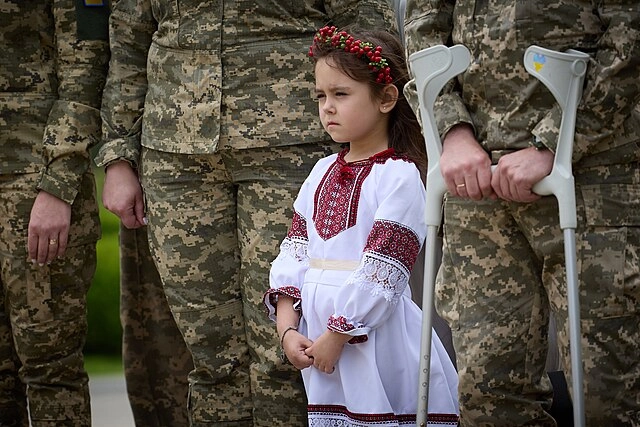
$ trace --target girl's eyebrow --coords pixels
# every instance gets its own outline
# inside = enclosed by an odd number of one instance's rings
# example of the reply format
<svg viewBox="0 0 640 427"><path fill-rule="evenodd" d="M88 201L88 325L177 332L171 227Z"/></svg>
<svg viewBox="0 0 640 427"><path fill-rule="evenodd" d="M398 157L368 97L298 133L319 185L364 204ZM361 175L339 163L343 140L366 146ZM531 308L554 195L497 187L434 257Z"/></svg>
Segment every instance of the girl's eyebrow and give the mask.
<svg viewBox="0 0 640 427"><path fill-rule="evenodd" d="M344 86L330 85L327 89L331 91L345 91L349 89L349 87L348 86ZM316 86L315 91L317 92L321 92L324 90L318 89Z"/></svg>

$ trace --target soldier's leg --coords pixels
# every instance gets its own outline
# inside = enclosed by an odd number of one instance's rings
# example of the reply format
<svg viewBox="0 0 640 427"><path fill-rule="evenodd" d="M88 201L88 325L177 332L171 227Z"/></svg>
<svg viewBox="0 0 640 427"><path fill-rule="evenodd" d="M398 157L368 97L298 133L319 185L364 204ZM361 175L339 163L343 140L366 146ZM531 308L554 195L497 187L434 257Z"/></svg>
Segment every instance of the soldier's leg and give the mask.
<svg viewBox="0 0 640 427"><path fill-rule="evenodd" d="M0 311L0 426L28 427L28 421L26 397L26 388L19 378L18 373L20 363L15 352L11 323L10 314L7 310L9 306L7 283L14 280L11 276L10 266L17 249L14 244L16 232L13 225L17 213L14 207L21 202L20 192L16 191L18 184L14 178L6 175L0 175Z"/></svg>
<svg viewBox="0 0 640 427"><path fill-rule="evenodd" d="M192 426L211 425L224 426L252 426L252 409L249 376L249 354L246 342L240 290L238 279L239 261L236 228L236 191L230 181L219 156L178 155L143 149L141 167L141 177L147 200L151 251L156 262L172 312L192 355L195 367L189 376L190 393L189 406Z"/></svg>
<svg viewBox="0 0 640 427"><path fill-rule="evenodd" d="M307 426L306 398L300 372L289 364L284 364L280 358L279 342L276 332L275 324L268 319L262 301L264 292L268 289L270 264L278 253L280 243L285 236L292 219L292 205L302 183L316 162L339 148L336 143L327 143L285 147L271 149L237 150L225 154L225 161L238 177L238 223L241 257L241 277L244 313L248 343L251 350L251 376L254 413L254 426Z"/></svg>
<svg viewBox="0 0 640 427"><path fill-rule="evenodd" d="M27 272L26 293L13 295L12 300L17 304L12 307L13 328L17 351L22 363L21 377L27 386L31 423L33 427L75 426L91 426L88 379L84 369L83 350L87 330L86 311L86 296L96 265L95 243L84 245L68 247L63 258L52 262L49 266L38 267L25 260L22 266Z"/></svg>
<svg viewBox="0 0 640 427"><path fill-rule="evenodd" d="M15 232L11 223L16 214L14 206L20 201L15 196L14 180L10 177L0 175L0 223L0 372L0 426L28 427L28 419L26 397L26 388L19 378L18 373L20 363L15 352L10 318L8 310L7 291L7 282L11 280L9 265L15 255L16 249L13 244Z"/></svg>
<svg viewBox="0 0 640 427"><path fill-rule="evenodd" d="M21 365L20 380L26 385L32 427L71 426L90 426L91 416L87 375L84 369L83 350L87 330L86 311L86 296L95 270L96 260L95 244L99 234L99 224L93 176L89 174L84 176L81 189L72 208L72 221L69 233L69 245L64 256L43 267L32 264L28 258L26 244L31 207L36 195L35 190L39 174L24 174L13 181L9 196L4 205L9 211L7 215L11 228L9 235L3 235L3 239L12 249L8 256L3 257L3 282L5 289L5 307L10 320L15 349Z"/></svg>
<svg viewBox="0 0 640 427"><path fill-rule="evenodd" d="M576 176L579 226L576 232L577 254L580 285L580 300L585 407L587 425L640 426L640 296L640 215L640 170L637 163L581 170ZM558 311L558 336L568 384L572 385L571 381L567 310L561 264L556 274L552 297Z"/></svg>
<svg viewBox="0 0 640 427"><path fill-rule="evenodd" d="M535 264L536 255L530 248L528 241L513 218L511 210L503 203L487 200L479 202L450 198L445 203L445 223L443 265L438 275L437 298L438 311L451 325L457 357L461 419L461 425L485 425L506 426L521 425L556 426L548 412L551 402L552 392L544 367L547 350L548 303L538 273L541 263ZM548 210L557 218L557 208L552 207Z"/></svg>
<svg viewBox="0 0 640 427"><path fill-rule="evenodd" d="M188 383L187 378L188 374L193 368L191 356L178 329L165 297L161 280L149 251L146 228L130 229L120 226L120 316L123 329L123 361L129 401L137 427L167 427L188 425L187 408Z"/></svg>
<svg viewBox="0 0 640 427"><path fill-rule="evenodd" d="M0 296L0 426L15 427L24 427L28 426L28 420L26 398L26 389L24 385L20 380L18 375L19 361L16 356L13 345L13 339L8 317L4 311L4 290ZM1 287L4 289L4 282Z"/></svg>

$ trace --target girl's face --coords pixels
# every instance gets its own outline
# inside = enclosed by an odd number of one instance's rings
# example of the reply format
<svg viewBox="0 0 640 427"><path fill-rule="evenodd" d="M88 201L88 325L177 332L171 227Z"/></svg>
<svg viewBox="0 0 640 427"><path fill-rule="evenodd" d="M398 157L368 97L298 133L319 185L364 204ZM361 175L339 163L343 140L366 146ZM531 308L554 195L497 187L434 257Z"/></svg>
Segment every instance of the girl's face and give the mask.
<svg viewBox="0 0 640 427"><path fill-rule="evenodd" d="M373 151L370 156L388 148L388 138L387 134L388 118L383 109L382 101L373 98L370 87L367 83L354 80L335 67L332 63L323 58L317 61L315 68L316 85L315 90L315 95L319 105L319 115L324 128L334 141L341 143L350 143L351 151L369 148Z"/></svg>

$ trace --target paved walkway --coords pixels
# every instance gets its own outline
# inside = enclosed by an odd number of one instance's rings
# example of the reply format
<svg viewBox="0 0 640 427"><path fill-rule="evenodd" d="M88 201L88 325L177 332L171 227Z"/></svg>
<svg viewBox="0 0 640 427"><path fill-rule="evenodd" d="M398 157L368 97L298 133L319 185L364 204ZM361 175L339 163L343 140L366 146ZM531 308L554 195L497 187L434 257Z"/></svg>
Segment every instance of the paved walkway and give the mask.
<svg viewBox="0 0 640 427"><path fill-rule="evenodd" d="M132 414L126 394L125 381L123 375L99 375L90 377L90 386L92 413L92 427L135 427Z"/></svg>

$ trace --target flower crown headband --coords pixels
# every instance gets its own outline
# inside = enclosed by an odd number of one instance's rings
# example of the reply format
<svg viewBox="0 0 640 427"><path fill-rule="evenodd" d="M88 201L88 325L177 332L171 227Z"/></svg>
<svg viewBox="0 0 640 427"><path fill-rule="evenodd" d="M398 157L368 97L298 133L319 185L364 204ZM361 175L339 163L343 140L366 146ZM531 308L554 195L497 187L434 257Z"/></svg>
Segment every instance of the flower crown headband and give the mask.
<svg viewBox="0 0 640 427"><path fill-rule="evenodd" d="M382 46L375 46L369 42L364 42L356 39L345 31L338 32L336 26L325 26L319 30L314 37L313 42L309 49L309 56L313 58L313 47L315 44L322 45L327 45L336 49L340 49L346 52L355 54L359 58L363 58L368 64L369 69L373 72L377 73L376 82L382 84L389 84L393 82L391 75L391 70L386 59L381 56Z"/></svg>

